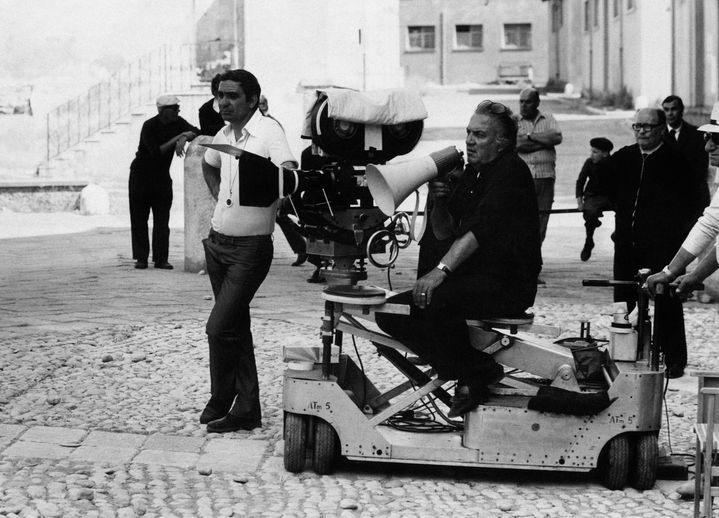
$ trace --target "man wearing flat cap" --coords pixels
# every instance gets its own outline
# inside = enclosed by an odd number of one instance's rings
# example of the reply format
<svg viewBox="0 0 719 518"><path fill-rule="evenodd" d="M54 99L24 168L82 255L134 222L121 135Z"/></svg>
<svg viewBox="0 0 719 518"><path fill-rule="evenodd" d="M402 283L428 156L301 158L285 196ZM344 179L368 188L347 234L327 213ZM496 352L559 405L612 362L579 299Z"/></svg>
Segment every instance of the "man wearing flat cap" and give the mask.
<svg viewBox="0 0 719 518"><path fill-rule="evenodd" d="M600 220L604 210L612 210L612 204L607 195L606 176L603 172L603 164L613 148L613 142L603 137L597 137L590 140L590 156L585 162L581 170L576 183L576 196L578 209L582 210L585 223L586 237L584 245L580 255L581 261L587 261L591 256L591 252L594 246L593 236L595 229L602 225Z"/></svg>
<svg viewBox="0 0 719 518"><path fill-rule="evenodd" d="M192 140L201 132L180 116L179 98L174 95L162 95L156 99L158 114L146 121L142 126L138 148L135 158L130 166L129 189L129 198L133 257L136 269L147 269L150 249L148 226L148 219L151 210L153 215L152 256L155 268L172 269L172 265L168 262L169 240L169 219L173 196L172 189L172 181L169 171L174 152L179 156L183 156L185 143Z"/></svg>

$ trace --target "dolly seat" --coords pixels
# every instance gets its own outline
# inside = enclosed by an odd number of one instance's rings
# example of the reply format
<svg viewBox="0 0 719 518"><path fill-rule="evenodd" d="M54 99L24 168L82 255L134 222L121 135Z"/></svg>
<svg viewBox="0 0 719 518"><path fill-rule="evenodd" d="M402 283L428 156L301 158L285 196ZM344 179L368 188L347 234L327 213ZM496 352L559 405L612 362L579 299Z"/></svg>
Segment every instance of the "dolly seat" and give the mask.
<svg viewBox="0 0 719 518"><path fill-rule="evenodd" d="M523 313L518 315L506 316L482 317L478 319L467 320L466 322L468 326L472 327L493 328L508 329L513 335L522 326L530 326L533 324L534 314L530 313Z"/></svg>

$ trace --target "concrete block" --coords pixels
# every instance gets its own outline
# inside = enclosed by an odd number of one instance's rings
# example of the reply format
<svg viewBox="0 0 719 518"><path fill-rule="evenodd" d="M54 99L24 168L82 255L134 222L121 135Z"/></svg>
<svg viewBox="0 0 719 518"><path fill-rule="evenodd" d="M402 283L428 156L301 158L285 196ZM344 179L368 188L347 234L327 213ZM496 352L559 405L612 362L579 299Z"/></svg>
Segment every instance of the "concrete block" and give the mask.
<svg viewBox="0 0 719 518"><path fill-rule="evenodd" d="M133 462L143 464L170 466L182 468L193 468L198 462L200 455L196 453L172 451L154 450L147 449L142 451L134 458Z"/></svg>
<svg viewBox="0 0 719 518"><path fill-rule="evenodd" d="M92 184L87 186L80 192L80 213L83 215L104 215L109 214L110 206L109 194L105 189L97 185Z"/></svg>
<svg viewBox="0 0 719 518"><path fill-rule="evenodd" d="M144 444L144 448L148 450L158 450L172 452L180 452L199 453L205 442L205 438L157 434L149 436Z"/></svg>
<svg viewBox="0 0 719 518"><path fill-rule="evenodd" d="M119 464L128 463L138 454L138 449L134 448L101 446L89 446L83 445L74 449L68 459L75 461L80 461Z"/></svg>
<svg viewBox="0 0 719 518"><path fill-rule="evenodd" d="M3 451L3 455L7 457L24 458L62 459L68 458L74 449L61 446L57 444L42 442L22 441L18 441L8 447Z"/></svg>
<svg viewBox="0 0 719 518"><path fill-rule="evenodd" d="M83 446L105 447L118 448L131 448L135 449L139 448L144 444L148 437L142 434L122 433L99 431L92 431L83 442Z"/></svg>
<svg viewBox="0 0 719 518"><path fill-rule="evenodd" d="M210 193L202 173L201 164L205 149L200 143L212 143L212 137L206 136L199 136L188 145L184 162L184 249L185 254L184 269L189 272L197 272L206 268L203 245L202 241L209 233L211 219L216 203Z"/></svg>
<svg viewBox="0 0 719 518"><path fill-rule="evenodd" d="M57 444L76 443L81 441L87 434L87 430L59 427L36 426L29 429L20 437L22 441L31 442L53 444Z"/></svg>

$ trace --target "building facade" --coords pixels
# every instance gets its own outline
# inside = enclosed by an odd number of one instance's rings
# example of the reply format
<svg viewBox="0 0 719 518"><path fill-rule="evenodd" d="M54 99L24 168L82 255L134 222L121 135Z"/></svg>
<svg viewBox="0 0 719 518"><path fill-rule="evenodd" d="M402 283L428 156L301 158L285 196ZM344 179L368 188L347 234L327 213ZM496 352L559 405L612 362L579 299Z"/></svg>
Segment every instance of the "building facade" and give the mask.
<svg viewBox="0 0 719 518"><path fill-rule="evenodd" d="M397 45L399 26L399 0L301 0L216 0L199 20L197 27L197 61L200 68L210 65L222 65L229 60L232 67L245 67L255 73L264 85L271 85L289 90L315 85L333 85L362 89L375 89L402 86L403 80Z"/></svg>
<svg viewBox="0 0 719 518"><path fill-rule="evenodd" d="M400 0L400 29L399 40L400 58L405 78L412 83L457 84L466 83L514 82L523 78L543 86L549 77L549 5L544 0Z"/></svg>
<svg viewBox="0 0 719 518"><path fill-rule="evenodd" d="M710 105L717 99L717 32L719 12L715 0L550 0L550 75L555 81L571 83L575 91L591 97L627 95L632 98L636 107L655 105L671 93L681 96L686 105L700 107Z"/></svg>

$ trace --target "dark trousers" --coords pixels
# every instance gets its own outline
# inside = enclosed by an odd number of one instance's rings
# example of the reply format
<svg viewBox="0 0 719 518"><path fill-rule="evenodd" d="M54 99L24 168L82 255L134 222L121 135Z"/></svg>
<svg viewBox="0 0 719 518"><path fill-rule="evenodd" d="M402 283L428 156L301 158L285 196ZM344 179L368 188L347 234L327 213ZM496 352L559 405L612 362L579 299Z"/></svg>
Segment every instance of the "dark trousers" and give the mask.
<svg viewBox="0 0 719 518"><path fill-rule="evenodd" d="M667 293L654 297L653 339L664 356L664 361L667 366L685 367L687 362L687 347L682 303L680 299ZM644 267L651 268L653 274L661 270L662 266L652 265L637 265L637 261L633 257L633 250L631 246L615 244L614 277L618 280L634 280L639 268ZM616 287L614 293L614 300L618 302L623 301L627 302L629 310L632 311L637 301L637 292L635 287ZM658 264L666 264L667 261Z"/></svg>
<svg viewBox="0 0 719 518"><path fill-rule="evenodd" d="M545 239L549 219L554 199L555 182L555 178L541 178L537 179L534 179L535 188L537 199L539 213L540 229L540 237L542 243Z"/></svg>
<svg viewBox="0 0 719 518"><path fill-rule="evenodd" d="M595 229L601 225L600 219L603 215L603 211L610 210L612 209L612 204L607 196L599 195L588 195L584 197L583 208L583 217L585 224L586 232L588 237L592 236Z"/></svg>
<svg viewBox="0 0 719 518"><path fill-rule="evenodd" d="M490 373L495 362L491 356L471 347L466 319L494 316L515 316L525 311L528 306L519 304L516 300L507 300L508 291L506 285L493 279L474 275L470 280L466 277L450 277L435 290L431 305L423 310L412 304L412 291L407 291L390 298L388 302L411 305L410 316L384 313L376 313L376 322L383 331L402 342L437 370L439 376L445 379L459 379L462 384L480 380L484 373Z"/></svg>
<svg viewBox="0 0 719 518"><path fill-rule="evenodd" d="M276 219L276 223L281 229L293 252L298 255L306 253L306 242L304 237L299 232L298 225L289 218L289 215L292 211L292 206L288 198L284 198L280 202Z"/></svg>
<svg viewBox="0 0 719 518"><path fill-rule="evenodd" d="M133 259L147 262L150 250L148 223L150 211L153 215L152 254L153 262L158 263L167 262L169 253L169 240L170 232L169 225L170 211L173 199L172 182L169 178L162 182L154 182L137 178L131 173L129 183L129 199L131 226L132 249Z"/></svg>
<svg viewBox="0 0 719 518"><path fill-rule="evenodd" d="M208 319L206 331L208 337L211 390L210 406L242 418L257 419L261 417L258 380L250 322L250 302L267 275L272 261L273 247L271 236L228 237L211 231L210 236L203 241L208 273L215 298L215 304Z"/></svg>

